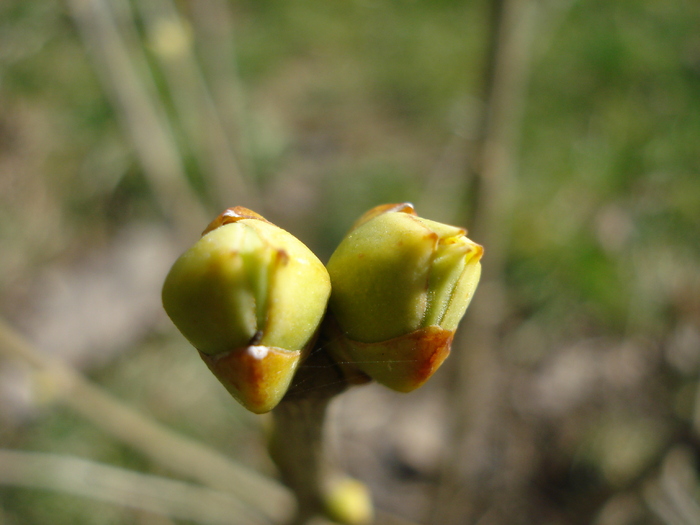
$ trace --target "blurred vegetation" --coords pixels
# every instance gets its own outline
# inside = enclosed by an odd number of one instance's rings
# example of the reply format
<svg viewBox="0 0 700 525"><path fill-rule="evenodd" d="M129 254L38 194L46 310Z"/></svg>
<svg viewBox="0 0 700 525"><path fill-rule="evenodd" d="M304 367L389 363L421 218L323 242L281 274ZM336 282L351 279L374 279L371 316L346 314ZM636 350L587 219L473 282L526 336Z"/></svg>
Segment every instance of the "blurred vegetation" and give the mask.
<svg viewBox="0 0 700 525"><path fill-rule="evenodd" d="M213 1L131 0L4 0L0 8L0 313L42 351L67 359L108 392L165 425L270 476L275 474L265 454L264 420L245 413L223 391L160 311L158 291L165 273L179 251L225 206L248 205L299 237L325 259L356 217L377 203L413 201L422 217L469 226L484 198L476 156L483 131L493 3L486 0ZM515 172L508 205L500 302L484 288L483 298L500 311L492 355L501 379L488 454L487 480L476 499L460 480L465 472L449 470L455 415L445 408L453 397L450 362L430 386L404 397L370 387L349 392L336 405L333 437L341 464L373 488L379 508L417 523L435 523L434 494L451 485L450 523L637 525L700 523L700 270L700 3L689 0L526 0L535 10L535 32L527 56L522 118L516 117ZM0 448L80 457L167 477L175 474L37 391L16 361L0 359ZM0 524L188 524L184 519L7 482L0 486ZM470 351L468 332L454 354Z"/></svg>

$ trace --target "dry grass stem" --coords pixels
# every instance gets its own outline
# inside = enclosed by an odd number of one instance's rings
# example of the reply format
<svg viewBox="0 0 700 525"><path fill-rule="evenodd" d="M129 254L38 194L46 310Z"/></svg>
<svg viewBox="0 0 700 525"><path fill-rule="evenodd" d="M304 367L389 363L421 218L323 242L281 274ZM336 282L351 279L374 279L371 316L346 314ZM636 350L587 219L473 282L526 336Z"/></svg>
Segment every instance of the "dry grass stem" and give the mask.
<svg viewBox="0 0 700 525"><path fill-rule="evenodd" d="M193 32L200 65L210 90L213 102L217 109L217 113L244 175L251 177L255 175L252 160L251 135L248 124L247 97L237 67L237 52L232 5L224 0L210 0L206 3L194 2L189 5L193 28ZM259 195L252 195L260 201Z"/></svg>
<svg viewBox="0 0 700 525"><path fill-rule="evenodd" d="M477 300L467 313L462 331L468 336L464 348L455 348L456 369L454 402L450 413L454 419L452 442L445 455L443 482L439 488L434 510L434 521L441 523L463 523L472 506L454 496L466 489L469 498L478 499L475 489L484 475L491 476L494 425L497 421L499 383L502 375L495 354L500 326L505 313L502 309L503 269L507 256L510 218L516 183L515 177L520 129L529 76L532 48L536 24L536 3L532 0L499 0L494 3L494 15L490 53L485 82L486 108L482 124L482 135L476 170L479 180L472 236L487 247L482 281Z"/></svg>
<svg viewBox="0 0 700 525"><path fill-rule="evenodd" d="M0 355L31 366L34 380L38 388L49 393L52 398L78 413L113 437L137 450L158 464L184 477L196 480L214 489L230 492L247 504L264 519L274 522L282 521L291 514L293 503L291 495L284 487L272 480L238 465L229 458L191 439L179 435L124 404L88 381L74 370L44 354L38 353L21 335L0 319Z"/></svg>
<svg viewBox="0 0 700 525"><path fill-rule="evenodd" d="M0 449L0 485L10 485L63 492L164 515L177 519L182 519L215 525L259 525L263 522L251 515L249 509L229 492L220 492L192 484L152 475L143 474L78 458L45 453L12 451Z"/></svg>
<svg viewBox="0 0 700 525"><path fill-rule="evenodd" d="M233 198L237 204L259 210L259 199L247 183L240 163L237 158L219 113L219 109L214 101L195 54L194 43L191 26L181 15L171 0L159 0L136 3L148 33L150 46L163 72L185 133L198 161L201 165L207 180L212 182L211 194L217 208L229 207Z"/></svg>
<svg viewBox="0 0 700 525"><path fill-rule="evenodd" d="M102 0L68 0L68 5L88 49L92 50L96 69L100 76L125 131L129 137L161 210L183 234L192 233L205 223L207 214L189 186L183 164L162 104L156 93L142 49L136 43L127 41L120 30L110 6Z"/></svg>

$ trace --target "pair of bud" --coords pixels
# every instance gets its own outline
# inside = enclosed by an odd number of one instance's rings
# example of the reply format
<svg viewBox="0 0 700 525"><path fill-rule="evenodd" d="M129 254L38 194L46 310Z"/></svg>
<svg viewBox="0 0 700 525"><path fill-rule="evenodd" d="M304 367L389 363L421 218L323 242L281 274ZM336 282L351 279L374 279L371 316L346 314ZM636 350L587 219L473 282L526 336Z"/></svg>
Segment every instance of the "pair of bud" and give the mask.
<svg viewBox="0 0 700 525"><path fill-rule="evenodd" d="M462 229L417 217L411 204L378 206L361 217L336 249L326 268L300 240L251 211L241 207L228 209L206 228L201 239L175 262L163 286L163 304L172 321L199 352L203 360L232 395L254 413L265 413L278 404L289 388L298 367L310 351L323 324L325 348L350 377L367 376L397 391L408 392L423 384L447 357L455 330L478 284L482 248L468 239Z"/></svg>

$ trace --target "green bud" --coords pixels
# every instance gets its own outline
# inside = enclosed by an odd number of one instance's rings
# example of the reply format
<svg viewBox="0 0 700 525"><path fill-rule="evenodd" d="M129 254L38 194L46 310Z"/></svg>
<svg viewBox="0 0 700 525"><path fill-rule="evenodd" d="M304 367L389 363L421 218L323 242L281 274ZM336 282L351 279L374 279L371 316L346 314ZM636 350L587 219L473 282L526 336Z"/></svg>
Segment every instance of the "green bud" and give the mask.
<svg viewBox="0 0 700 525"><path fill-rule="evenodd" d="M329 276L324 266L308 248L292 235L245 208L236 207L224 211L205 231L201 239L176 261L165 280L162 294L164 309L181 332L198 350L203 360L231 394L247 408L256 413L263 413L272 409L284 396L303 354L312 343L325 310L330 290Z"/></svg>
<svg viewBox="0 0 700 525"><path fill-rule="evenodd" d="M410 391L423 384L447 357L454 333L472 298L479 280L482 247L468 239L464 229L417 217L410 204L380 206L366 213L343 240L331 257L327 266L332 281L332 291L329 307L333 317L327 324L331 330L332 350L340 362L349 361L366 374L379 382L399 391Z"/></svg>
<svg viewBox="0 0 700 525"><path fill-rule="evenodd" d="M336 522L347 525L368 525L374 521L374 509L369 490L364 484L350 477L342 477L332 482L325 495L324 502L327 515Z"/></svg>

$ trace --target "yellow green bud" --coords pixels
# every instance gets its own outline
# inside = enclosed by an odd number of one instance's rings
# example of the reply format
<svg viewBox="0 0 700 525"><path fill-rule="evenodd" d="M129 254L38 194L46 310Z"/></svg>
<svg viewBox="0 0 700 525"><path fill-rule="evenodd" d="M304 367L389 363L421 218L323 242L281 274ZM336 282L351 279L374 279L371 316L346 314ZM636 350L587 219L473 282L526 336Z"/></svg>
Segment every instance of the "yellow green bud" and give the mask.
<svg viewBox="0 0 700 525"><path fill-rule="evenodd" d="M303 353L313 341L325 311L330 289L329 276L324 266L304 244L286 231L270 223L257 214L240 206L224 211L205 231L201 239L176 261L165 280L162 295L165 310L179 330L199 351L204 361L233 396L252 412L261 413L271 410L285 394Z"/></svg>
<svg viewBox="0 0 700 525"><path fill-rule="evenodd" d="M447 357L454 333L472 298L479 280L482 247L468 239L464 229L417 217L410 204L380 206L366 213L346 236L331 257L327 266L332 281L332 291L329 307L332 317L327 323L333 339L332 350L340 361L351 361L359 369L377 381L398 391L410 391L423 384Z"/></svg>
<svg viewBox="0 0 700 525"><path fill-rule="evenodd" d="M364 484L350 477L344 477L334 481L325 495L324 505L327 515L337 523L348 525L367 525L373 522L374 514L374 509L369 490Z"/></svg>

